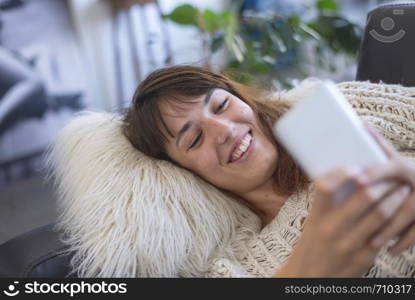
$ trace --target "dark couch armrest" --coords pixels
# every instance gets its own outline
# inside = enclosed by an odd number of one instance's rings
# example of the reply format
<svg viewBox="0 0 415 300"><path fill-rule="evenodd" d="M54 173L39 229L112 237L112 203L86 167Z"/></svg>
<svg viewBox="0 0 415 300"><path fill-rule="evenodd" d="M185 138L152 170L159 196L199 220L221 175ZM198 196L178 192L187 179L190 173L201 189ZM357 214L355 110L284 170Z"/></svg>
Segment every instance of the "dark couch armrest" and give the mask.
<svg viewBox="0 0 415 300"><path fill-rule="evenodd" d="M68 277L70 270L69 262L71 257L70 254L63 255L61 251L65 249L65 245L60 240L60 233L54 229L54 224L51 223L23 234L6 242L0 246L0 277L37 277L60 278Z"/></svg>
<svg viewBox="0 0 415 300"><path fill-rule="evenodd" d="M356 80L361 81L381 82L392 84L401 84L407 86L415 86L415 62L413 54L415 51L415 1L401 3L391 3L380 5L368 13L365 31L363 36L359 53L359 59Z"/></svg>

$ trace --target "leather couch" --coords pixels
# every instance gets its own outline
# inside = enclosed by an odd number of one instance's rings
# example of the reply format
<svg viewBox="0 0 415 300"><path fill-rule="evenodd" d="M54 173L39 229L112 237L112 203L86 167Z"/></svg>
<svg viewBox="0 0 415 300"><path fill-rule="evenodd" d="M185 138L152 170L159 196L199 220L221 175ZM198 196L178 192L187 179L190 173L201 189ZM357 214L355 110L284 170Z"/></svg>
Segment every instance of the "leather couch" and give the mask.
<svg viewBox="0 0 415 300"><path fill-rule="evenodd" d="M65 245L60 240L60 233L55 231L53 222L30 231L0 245L0 277L30 277L28 278L41 277L60 278L69 277L70 270L69 263L71 255L62 255L60 252L65 249Z"/></svg>
<svg viewBox="0 0 415 300"><path fill-rule="evenodd" d="M401 84L405 86L415 86L415 61L414 57L415 49L415 2L407 2L405 3L394 3L382 5L368 13L367 18L366 26L359 53L358 67L356 80L361 81L381 82L393 84Z"/></svg>
<svg viewBox="0 0 415 300"><path fill-rule="evenodd" d="M410 3L390 4L380 6L368 13L367 23L361 45L356 80L369 80L373 82L397 83L409 86L415 86L415 60L412 55L415 51L415 2ZM0 277L39 277L60 278L67 277L70 271L69 262L71 255L63 255L58 252L66 248L59 239L61 233L54 230L53 224L48 224L10 240L0 246Z"/></svg>

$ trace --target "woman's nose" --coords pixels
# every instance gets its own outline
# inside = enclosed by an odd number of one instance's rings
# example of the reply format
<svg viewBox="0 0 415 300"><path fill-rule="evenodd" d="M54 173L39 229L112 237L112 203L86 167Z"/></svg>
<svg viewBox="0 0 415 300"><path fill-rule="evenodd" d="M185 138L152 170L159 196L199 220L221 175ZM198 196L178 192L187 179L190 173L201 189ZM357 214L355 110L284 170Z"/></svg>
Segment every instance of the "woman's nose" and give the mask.
<svg viewBox="0 0 415 300"><path fill-rule="evenodd" d="M233 124L229 121L224 119L215 118L211 118L208 122L208 127L210 127L210 130L213 137L218 144L223 144L233 137L234 133L234 128Z"/></svg>

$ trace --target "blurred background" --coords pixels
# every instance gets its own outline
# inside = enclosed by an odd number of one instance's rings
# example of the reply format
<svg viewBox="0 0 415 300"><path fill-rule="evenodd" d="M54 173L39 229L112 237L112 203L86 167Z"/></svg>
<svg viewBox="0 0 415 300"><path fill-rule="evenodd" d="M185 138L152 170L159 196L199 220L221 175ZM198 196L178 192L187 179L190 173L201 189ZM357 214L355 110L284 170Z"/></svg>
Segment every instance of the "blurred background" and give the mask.
<svg viewBox="0 0 415 300"><path fill-rule="evenodd" d="M44 179L43 154L57 133L76 112L84 109L93 110L119 111L127 106L138 83L150 72L160 67L175 64L196 64L227 73L237 81L261 85L268 89L289 89L299 80L312 76L340 81L353 80L355 76L358 50L367 13L377 5L386 1L365 0L158 0L0 0L0 243L36 227L52 222L56 219L55 202L51 184Z"/></svg>

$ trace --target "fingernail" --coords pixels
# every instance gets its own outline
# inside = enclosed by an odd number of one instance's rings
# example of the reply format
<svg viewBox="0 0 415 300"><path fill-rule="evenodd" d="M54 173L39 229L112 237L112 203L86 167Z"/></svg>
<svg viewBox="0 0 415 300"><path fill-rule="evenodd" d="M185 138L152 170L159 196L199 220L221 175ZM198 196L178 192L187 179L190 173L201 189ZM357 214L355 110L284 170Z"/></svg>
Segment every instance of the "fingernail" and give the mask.
<svg viewBox="0 0 415 300"><path fill-rule="evenodd" d="M365 185L368 181L368 177L364 174L360 174L356 176L356 180L358 184L363 185Z"/></svg>
<svg viewBox="0 0 415 300"><path fill-rule="evenodd" d="M373 238L371 242L372 246L376 248L379 248L384 245L385 241L386 240L382 237L380 236L376 236L378 237Z"/></svg>
<svg viewBox="0 0 415 300"><path fill-rule="evenodd" d="M402 250L396 247L393 247L389 249L388 252L392 255L396 255L400 253L401 251Z"/></svg>

